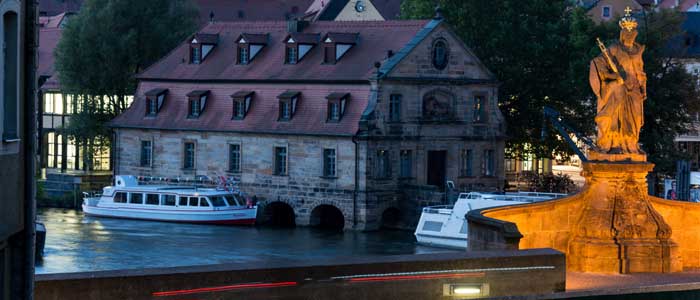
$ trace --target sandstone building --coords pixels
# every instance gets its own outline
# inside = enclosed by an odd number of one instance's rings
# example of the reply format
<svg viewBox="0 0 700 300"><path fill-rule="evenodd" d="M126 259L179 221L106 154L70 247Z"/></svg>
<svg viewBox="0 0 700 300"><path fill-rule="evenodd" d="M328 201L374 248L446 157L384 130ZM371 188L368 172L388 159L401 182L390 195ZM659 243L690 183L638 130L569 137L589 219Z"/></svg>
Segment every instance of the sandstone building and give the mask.
<svg viewBox="0 0 700 300"><path fill-rule="evenodd" d="M504 183L503 163L505 124L497 105L497 80L440 17L432 20L413 21L324 21L214 22L193 35L171 53L139 75L139 84L132 106L110 123L115 130L115 173L166 177L225 176L239 178L241 190L257 196L263 206L263 214L273 219L291 218L299 225L335 225L349 229L376 229L382 224L410 224L416 221L422 204L443 199L446 183L451 180L459 190L501 190Z"/></svg>

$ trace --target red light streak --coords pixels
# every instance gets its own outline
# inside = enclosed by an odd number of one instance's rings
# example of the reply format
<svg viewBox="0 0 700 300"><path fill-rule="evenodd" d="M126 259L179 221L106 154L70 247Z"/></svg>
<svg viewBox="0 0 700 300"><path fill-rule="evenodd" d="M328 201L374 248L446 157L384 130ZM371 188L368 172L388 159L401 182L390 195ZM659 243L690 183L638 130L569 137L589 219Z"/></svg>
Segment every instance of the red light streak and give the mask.
<svg viewBox="0 0 700 300"><path fill-rule="evenodd" d="M359 278L354 278L347 280L352 283L361 282L379 282L392 281L415 280L421 280L438 279L453 278L476 277L482 277L486 274L482 273L460 273L454 274L444 274L422 275L414 275L392 276L363 277Z"/></svg>
<svg viewBox="0 0 700 300"><path fill-rule="evenodd" d="M212 292L217 292L233 290L239 289L262 288L284 287L295 286L299 284L296 282L277 282L275 283L260 283L242 284L222 286L180 290L157 292L153 292L152 295L156 297L171 296L191 294L199 293Z"/></svg>

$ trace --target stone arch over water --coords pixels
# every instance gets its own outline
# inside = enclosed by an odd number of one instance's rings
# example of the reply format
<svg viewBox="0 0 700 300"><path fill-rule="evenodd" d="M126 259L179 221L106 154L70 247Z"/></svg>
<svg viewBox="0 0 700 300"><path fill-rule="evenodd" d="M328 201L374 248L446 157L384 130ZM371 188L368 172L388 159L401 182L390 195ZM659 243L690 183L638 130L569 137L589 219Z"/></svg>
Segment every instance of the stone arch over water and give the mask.
<svg viewBox="0 0 700 300"><path fill-rule="evenodd" d="M383 212L381 216L381 220L380 227L383 228L390 228L394 229L396 228L400 228L402 219L402 215L400 209L393 207L387 207Z"/></svg>
<svg viewBox="0 0 700 300"><path fill-rule="evenodd" d="M345 217L343 213L340 209L333 205L326 204L322 204L313 208L310 215L309 224L310 226L315 227L338 230L343 230L345 225Z"/></svg>
<svg viewBox="0 0 700 300"><path fill-rule="evenodd" d="M296 215L294 210L292 206L287 203L279 201L276 201L265 204L259 219L262 224L274 226L285 227L294 227L296 224Z"/></svg>

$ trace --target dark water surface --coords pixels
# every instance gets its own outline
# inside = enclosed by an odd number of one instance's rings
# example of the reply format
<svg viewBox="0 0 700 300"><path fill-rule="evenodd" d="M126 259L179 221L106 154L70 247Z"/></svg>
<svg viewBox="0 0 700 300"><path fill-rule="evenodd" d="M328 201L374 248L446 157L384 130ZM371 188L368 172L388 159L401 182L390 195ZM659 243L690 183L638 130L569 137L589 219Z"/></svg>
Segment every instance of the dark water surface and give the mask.
<svg viewBox="0 0 700 300"><path fill-rule="evenodd" d="M365 233L351 231L337 232L302 227L294 228L245 227L183 224L92 217L83 215L81 211L62 209L39 209L37 220L46 224L47 236L43 263L37 265L36 273L54 273L199 265L223 263L252 263L272 259L310 260L335 257L412 254L451 251L415 245L414 233L406 231L384 231Z"/></svg>

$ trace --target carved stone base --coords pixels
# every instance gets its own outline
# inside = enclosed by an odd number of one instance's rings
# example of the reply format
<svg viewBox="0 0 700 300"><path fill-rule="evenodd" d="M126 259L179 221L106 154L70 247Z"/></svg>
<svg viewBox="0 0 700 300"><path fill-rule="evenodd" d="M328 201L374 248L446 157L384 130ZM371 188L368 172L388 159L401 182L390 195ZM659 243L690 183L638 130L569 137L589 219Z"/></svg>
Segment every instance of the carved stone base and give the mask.
<svg viewBox="0 0 700 300"><path fill-rule="evenodd" d="M647 159L646 154L638 153L615 154L601 153L593 151L590 151L588 157L589 160L594 161L598 161L603 162L601 161L618 162L646 162Z"/></svg>
<svg viewBox="0 0 700 300"><path fill-rule="evenodd" d="M647 196L646 174L653 169L654 164L643 162L629 162L594 161L584 163L584 174L588 187L581 193L584 202L581 217L572 230L568 246L568 267L573 271L615 273L658 272L672 272L681 271L682 265L676 244L671 240L671 229L658 212L654 210Z"/></svg>

